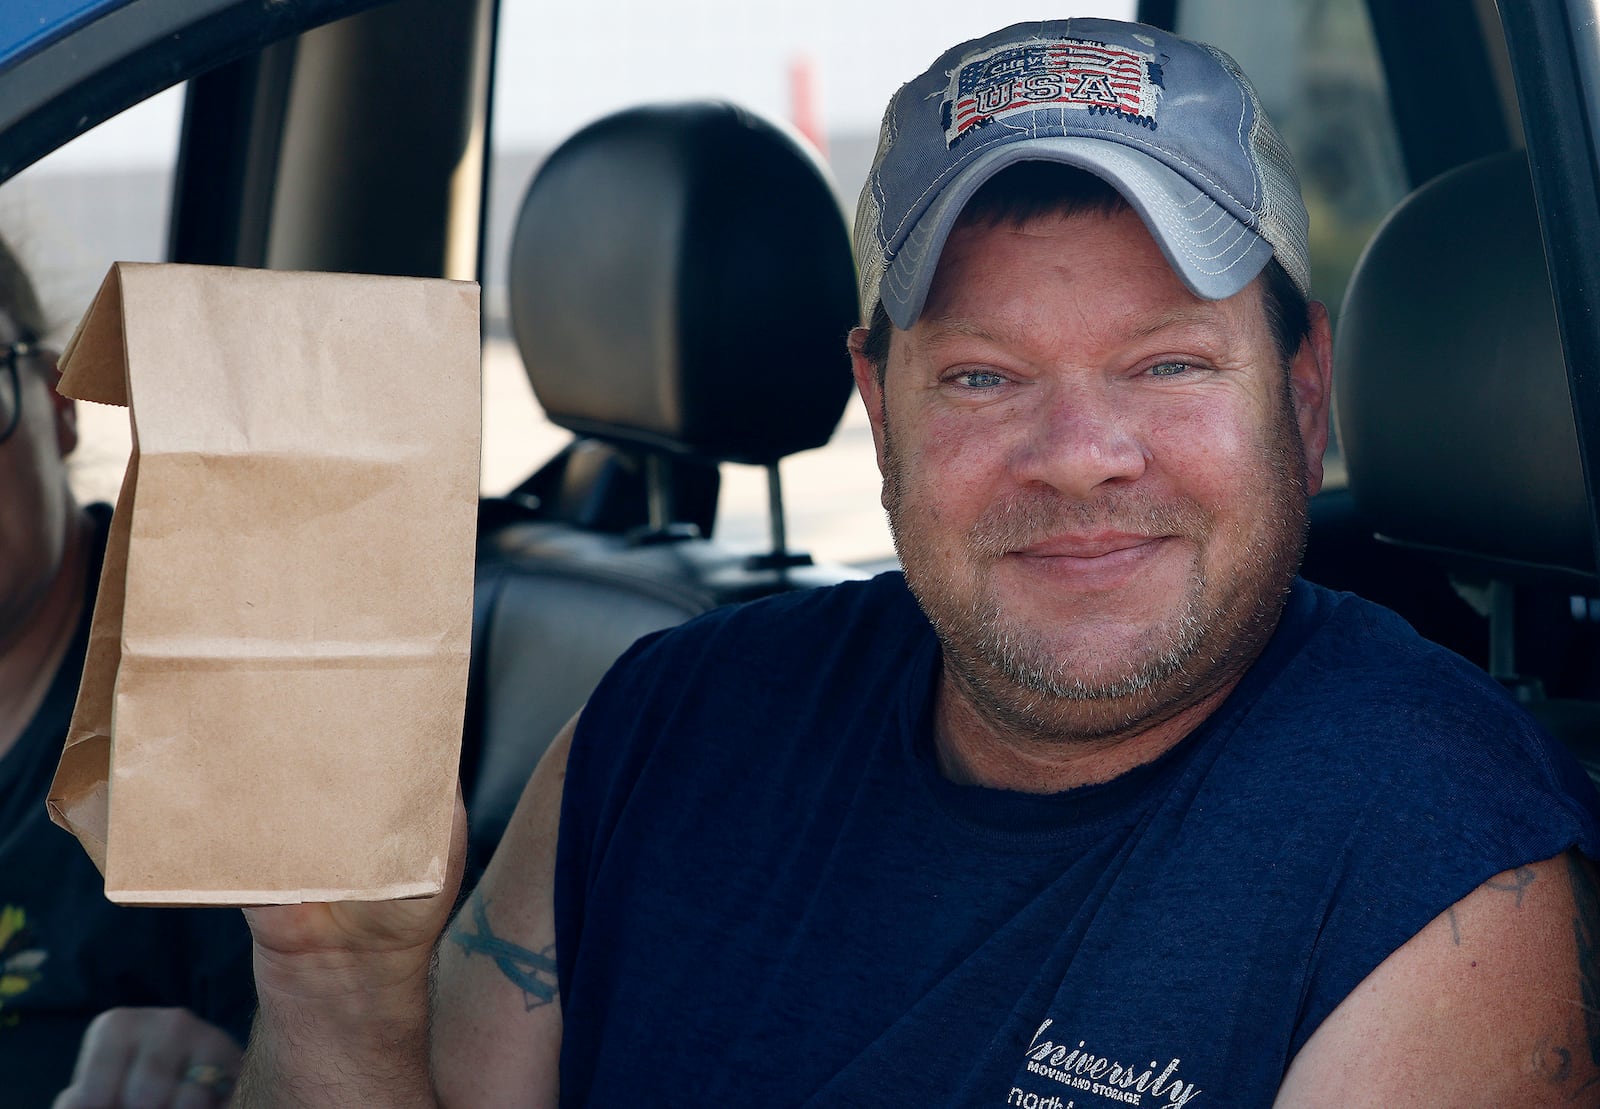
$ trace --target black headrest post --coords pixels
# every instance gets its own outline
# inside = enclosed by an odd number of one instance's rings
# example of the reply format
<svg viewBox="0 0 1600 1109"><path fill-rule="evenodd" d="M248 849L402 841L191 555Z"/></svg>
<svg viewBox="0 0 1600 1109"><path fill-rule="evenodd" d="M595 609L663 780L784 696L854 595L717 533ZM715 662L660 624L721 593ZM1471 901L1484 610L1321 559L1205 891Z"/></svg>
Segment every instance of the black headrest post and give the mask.
<svg viewBox="0 0 1600 1109"><path fill-rule="evenodd" d="M781 481L778 464L774 462L767 466L769 513L773 556L780 557L787 555L786 525L782 497Z"/></svg>
<svg viewBox="0 0 1600 1109"><path fill-rule="evenodd" d="M746 568L752 570L785 570L790 568L814 565L810 554L789 551L787 545L786 521L783 505L781 481L778 462L774 461L766 465L769 508L769 523L772 549L768 554L751 557L745 560Z"/></svg>
<svg viewBox="0 0 1600 1109"><path fill-rule="evenodd" d="M1489 584L1489 632L1488 671L1495 679L1509 684L1518 681L1515 652L1515 590L1511 584L1501 579L1493 579Z"/></svg>
<svg viewBox="0 0 1600 1109"><path fill-rule="evenodd" d="M676 515L672 488L665 460L658 454L650 453L644 457L648 516L648 525L653 532L664 533L675 520Z"/></svg>

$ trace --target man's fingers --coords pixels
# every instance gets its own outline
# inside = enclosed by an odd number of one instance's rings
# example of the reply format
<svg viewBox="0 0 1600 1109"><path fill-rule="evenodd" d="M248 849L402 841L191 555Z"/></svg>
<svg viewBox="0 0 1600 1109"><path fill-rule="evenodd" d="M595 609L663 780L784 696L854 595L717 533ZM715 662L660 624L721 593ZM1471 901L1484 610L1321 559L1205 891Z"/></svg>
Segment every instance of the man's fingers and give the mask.
<svg viewBox="0 0 1600 1109"><path fill-rule="evenodd" d="M239 1068L240 1061L235 1051L235 1056L227 1065L210 1063L191 1063L181 1075L171 1105L172 1109L211 1109L228 1104Z"/></svg>
<svg viewBox="0 0 1600 1109"><path fill-rule="evenodd" d="M124 1081L135 1052L128 1025L120 1015L126 1010L108 1010L95 1018L87 1027L74 1068L72 1084L55 1099L52 1109L114 1109L119 1102Z"/></svg>
<svg viewBox="0 0 1600 1109"><path fill-rule="evenodd" d="M142 1045L143 1049L135 1055L125 1075L118 1109L170 1109L177 1105L180 1092L187 1094L198 1093L204 1095L197 1102L190 1098L189 1102L198 1106L213 1106L219 1103L205 1089L187 1088L182 1079L188 1067L189 1052L167 1042L155 1042Z"/></svg>
<svg viewBox="0 0 1600 1109"><path fill-rule="evenodd" d="M53 1109L212 1109L227 1104L240 1063L241 1051L227 1034L184 1009L111 1009L94 1020L85 1034L71 1086L55 1099Z"/></svg>

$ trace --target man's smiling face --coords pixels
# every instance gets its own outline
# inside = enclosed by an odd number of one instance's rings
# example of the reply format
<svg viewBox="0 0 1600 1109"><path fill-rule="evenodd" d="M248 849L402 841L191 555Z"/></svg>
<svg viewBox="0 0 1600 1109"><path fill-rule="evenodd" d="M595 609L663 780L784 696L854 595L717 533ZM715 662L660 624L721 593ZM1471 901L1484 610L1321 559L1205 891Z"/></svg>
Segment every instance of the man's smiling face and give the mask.
<svg viewBox="0 0 1600 1109"><path fill-rule="evenodd" d="M1108 738L1156 724L1231 687L1270 635L1302 550L1306 496L1319 485L1327 400L1326 370L1305 343L1285 373L1263 310L1259 279L1228 301L1199 300L1179 281L1133 210L958 225L946 244L926 307L910 330L893 334L882 389L858 356L857 369L877 436L886 503L906 577L945 645L946 676L991 724L1033 738Z"/></svg>

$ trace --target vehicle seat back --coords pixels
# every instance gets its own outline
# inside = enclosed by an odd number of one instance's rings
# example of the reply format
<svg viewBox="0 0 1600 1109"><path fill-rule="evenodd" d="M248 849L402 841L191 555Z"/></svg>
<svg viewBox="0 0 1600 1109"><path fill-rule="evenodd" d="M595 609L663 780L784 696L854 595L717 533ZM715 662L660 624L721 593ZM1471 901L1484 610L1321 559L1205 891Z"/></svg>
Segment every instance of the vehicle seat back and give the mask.
<svg viewBox="0 0 1600 1109"><path fill-rule="evenodd" d="M1525 156L1515 150L1469 163L1426 184L1401 203L1378 230L1351 278L1335 343L1335 403L1338 429L1356 505L1381 539L1425 553L1489 616L1489 668L1592 767L1600 768L1600 715L1591 701L1544 696L1542 671L1565 663L1529 640L1569 639L1569 651L1587 649L1570 614L1572 594L1595 593L1597 568L1565 366Z"/></svg>
<svg viewBox="0 0 1600 1109"><path fill-rule="evenodd" d="M554 152L529 187L514 231L508 289L513 333L536 396L550 418L580 437L505 502L486 504L481 522L473 681L463 766L476 862L481 862L500 834L528 775L553 734L583 702L610 663L639 636L721 604L861 576L843 567L820 566L786 549L776 494L773 550L745 552L706 537L714 520L718 464L733 461L768 466L775 494L779 459L827 442L852 392L845 336L856 321L853 260L842 214L822 167L802 145L778 127L725 103L693 103L628 110L586 127Z"/></svg>

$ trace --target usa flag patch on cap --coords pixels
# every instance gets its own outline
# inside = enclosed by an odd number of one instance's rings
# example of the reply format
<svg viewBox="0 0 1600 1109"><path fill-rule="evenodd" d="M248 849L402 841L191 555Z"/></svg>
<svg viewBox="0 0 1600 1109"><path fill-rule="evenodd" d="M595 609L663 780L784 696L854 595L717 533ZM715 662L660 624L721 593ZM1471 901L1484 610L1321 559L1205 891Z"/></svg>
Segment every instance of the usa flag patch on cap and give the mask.
<svg viewBox="0 0 1600 1109"><path fill-rule="evenodd" d="M944 107L947 144L952 147L976 128L1012 115L1050 107L1116 113L1153 130L1162 70L1153 55L1089 40L1056 39L1002 47L969 58L953 71Z"/></svg>

